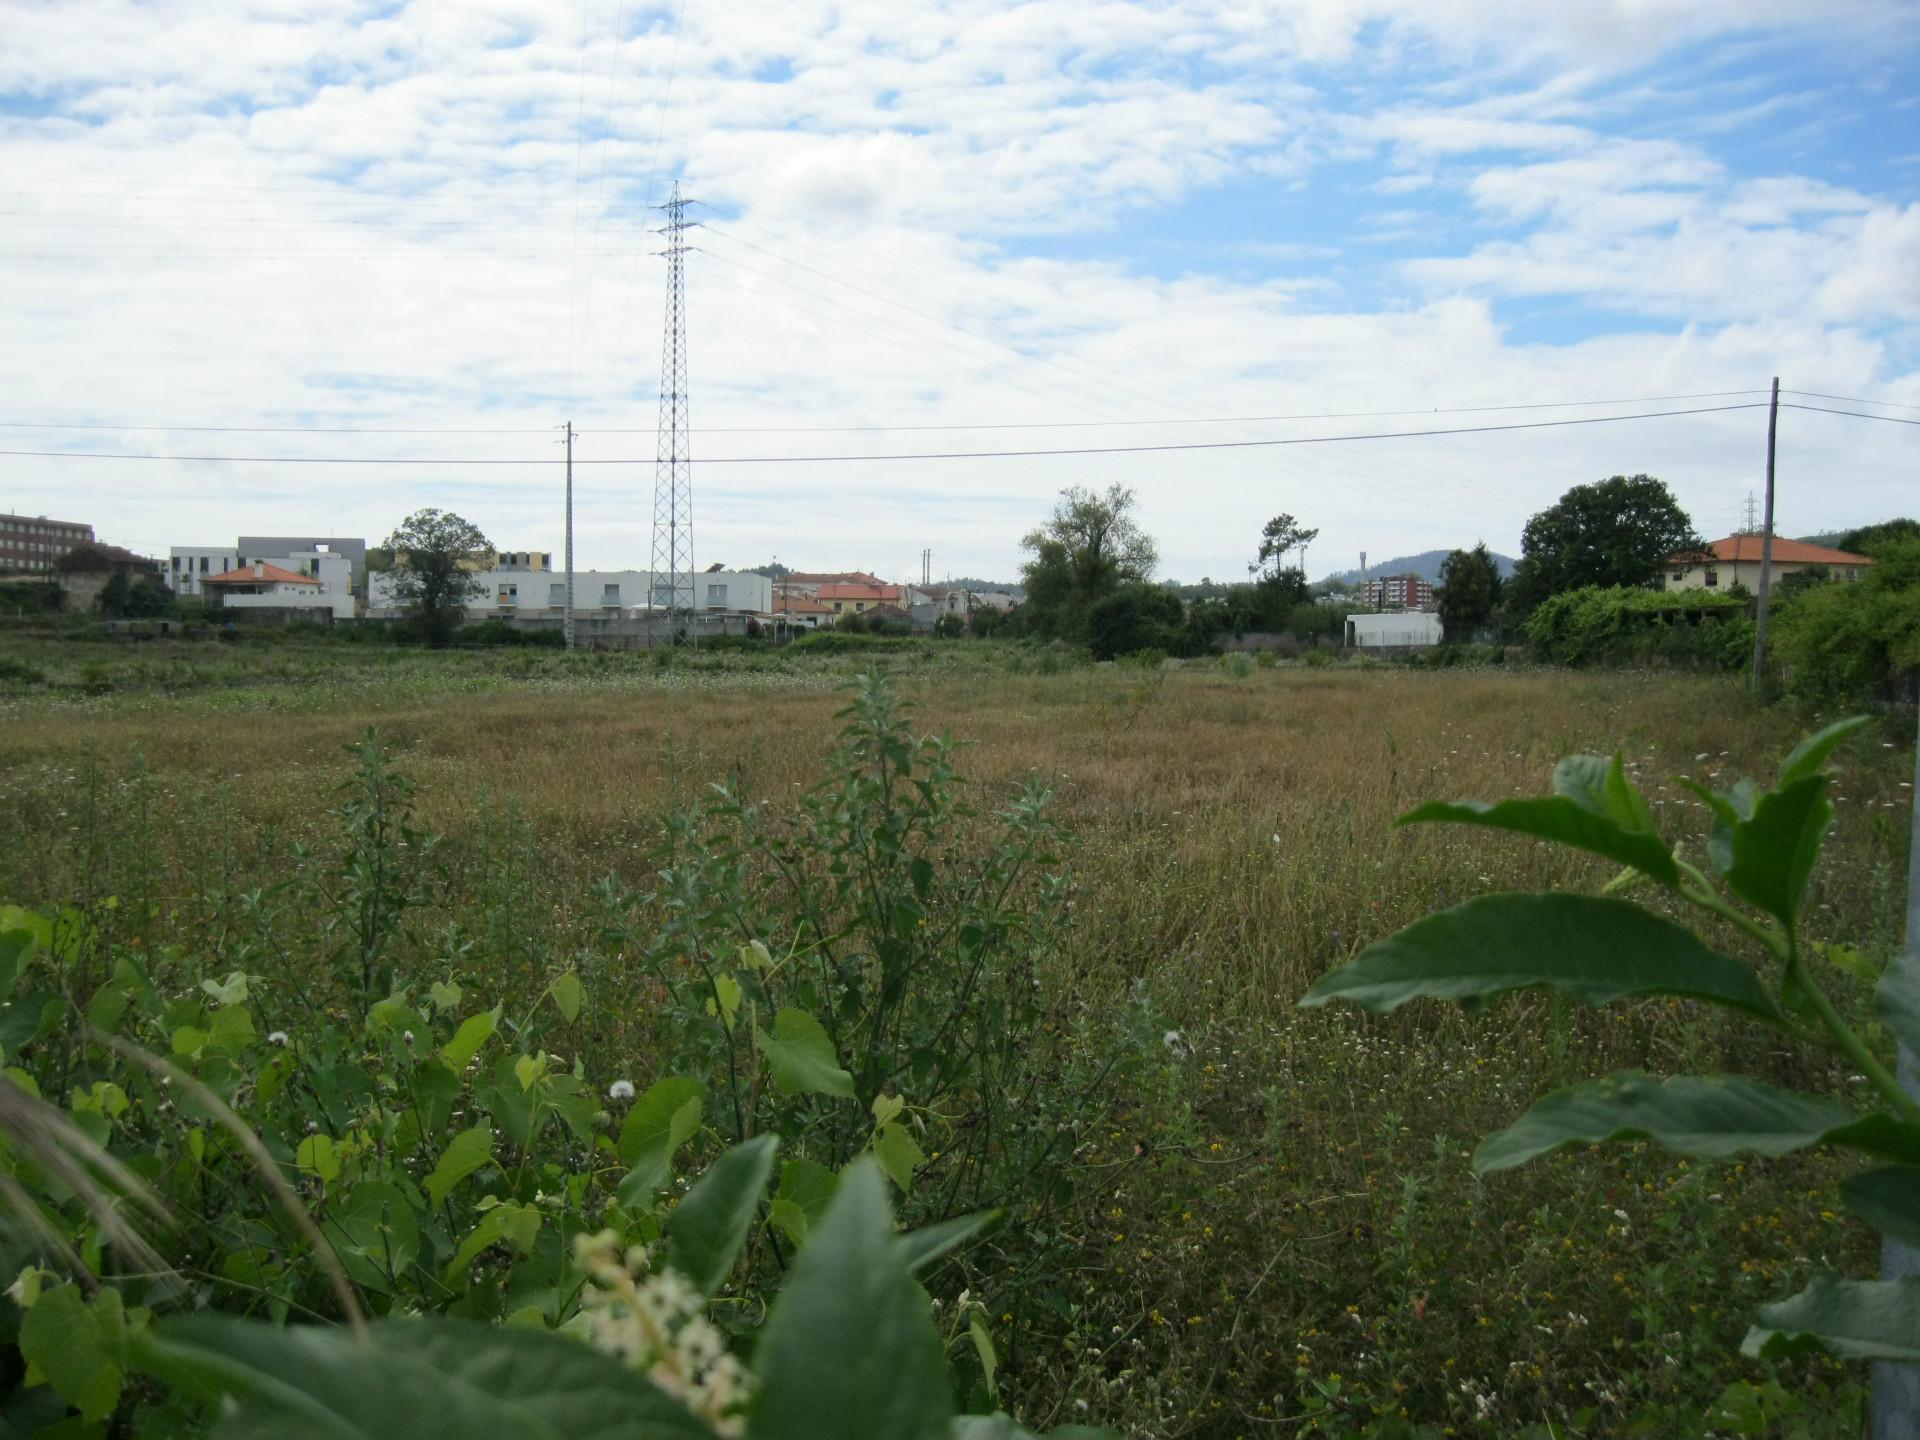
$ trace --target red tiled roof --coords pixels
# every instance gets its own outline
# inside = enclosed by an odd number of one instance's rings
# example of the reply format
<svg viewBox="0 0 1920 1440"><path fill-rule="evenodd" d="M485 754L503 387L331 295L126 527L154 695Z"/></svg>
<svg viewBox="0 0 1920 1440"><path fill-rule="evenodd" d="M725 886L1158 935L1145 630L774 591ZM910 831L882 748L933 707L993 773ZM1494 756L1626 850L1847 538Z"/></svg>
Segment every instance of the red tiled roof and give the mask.
<svg viewBox="0 0 1920 1440"><path fill-rule="evenodd" d="M1857 566L1873 564L1872 558L1776 536L1772 543L1772 558L1775 563ZM1749 561L1757 563L1761 559L1763 537L1756 534L1740 534L1713 541L1706 547L1714 559L1724 562ZM1675 559L1691 558L1676 555Z"/></svg>
<svg viewBox="0 0 1920 1440"><path fill-rule="evenodd" d="M831 613L829 607L804 594L795 593L776 596L770 613L808 614L813 613Z"/></svg>
<svg viewBox="0 0 1920 1440"><path fill-rule="evenodd" d="M882 583L831 583L820 585L818 593L821 600L844 600L896 601L901 596L901 587Z"/></svg>
<svg viewBox="0 0 1920 1440"><path fill-rule="evenodd" d="M265 562L261 562L205 578L202 585L223 584L271 583L306 585L321 588L321 582L315 578L299 574Z"/></svg>

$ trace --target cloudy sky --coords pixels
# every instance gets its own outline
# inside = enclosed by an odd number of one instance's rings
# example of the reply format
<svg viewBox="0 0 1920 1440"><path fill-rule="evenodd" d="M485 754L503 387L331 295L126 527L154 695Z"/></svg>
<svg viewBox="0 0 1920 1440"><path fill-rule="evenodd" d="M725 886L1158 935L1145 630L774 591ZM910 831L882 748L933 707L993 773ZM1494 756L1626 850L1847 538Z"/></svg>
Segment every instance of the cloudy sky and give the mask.
<svg viewBox="0 0 1920 1440"><path fill-rule="evenodd" d="M1920 420L1920 10L1909 0L805 0L366 0L0 0L0 449L206 458L151 460L0 455L0 508L91 521L106 539L152 552L259 532L382 536L418 505L459 510L506 548L560 547L559 423L574 420L582 462L577 478L580 563L643 568L649 551L664 272L655 206L676 179L699 201L688 272L697 560L911 573L1013 575L1021 537L1066 483L1132 485L1172 578L1242 575L1264 519L1285 510L1320 528L1311 570L1479 539L1513 553L1525 518L1574 483L1643 470L1667 479L1709 536L1732 530L1765 465L1765 410L1338 443L989 458L856 460L852 456L1179 446L1543 422L1758 403L1776 373L1796 403ZM1916 509L1920 428L1788 408L1781 413L1779 527L1800 534Z"/></svg>

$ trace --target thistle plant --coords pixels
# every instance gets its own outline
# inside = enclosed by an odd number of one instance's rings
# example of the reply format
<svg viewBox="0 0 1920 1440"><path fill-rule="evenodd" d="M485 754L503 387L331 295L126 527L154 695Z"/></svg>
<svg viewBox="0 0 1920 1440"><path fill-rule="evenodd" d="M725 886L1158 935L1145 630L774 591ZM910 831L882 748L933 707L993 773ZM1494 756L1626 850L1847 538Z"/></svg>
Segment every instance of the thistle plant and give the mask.
<svg viewBox="0 0 1920 1440"><path fill-rule="evenodd" d="M1867 1083L1870 1106L1736 1076L1616 1074L1548 1094L1509 1127L1481 1141L1472 1162L1477 1173L1498 1172L1572 1145L1643 1139L1682 1155L1720 1161L1743 1153L1772 1157L1820 1145L1852 1151L1872 1162L1840 1186L1845 1208L1888 1237L1920 1244L1920 1108L1859 1030L1841 1014L1810 964L1805 922L1806 889L1833 819L1826 762L1866 720L1856 716L1805 739L1785 760L1771 789L1743 779L1724 792L1683 780L1713 817L1699 866L1659 834L1651 809L1616 757L1572 756L1558 763L1550 796L1500 802L1426 803L1396 823L1456 823L1514 832L1589 851L1626 867L1601 895L1496 893L1429 916L1375 944L1313 985L1299 1003L1313 1007L1341 998L1383 1014L1417 998L1449 999L1474 1009L1507 992L1544 988L1594 1007L1662 995L1715 1005L1804 1045L1834 1051ZM1748 1355L1770 1357L1819 1346L1842 1358L1920 1362L1920 1276L1869 1282L1821 1274L1799 1295L1762 1307L1743 1347ZM1878 1023L1896 1043L1920 1052L1920 962L1910 953L1888 965L1875 990ZM1622 892L1647 886L1731 928L1761 958L1758 965L1718 950L1693 931L1624 897Z"/></svg>

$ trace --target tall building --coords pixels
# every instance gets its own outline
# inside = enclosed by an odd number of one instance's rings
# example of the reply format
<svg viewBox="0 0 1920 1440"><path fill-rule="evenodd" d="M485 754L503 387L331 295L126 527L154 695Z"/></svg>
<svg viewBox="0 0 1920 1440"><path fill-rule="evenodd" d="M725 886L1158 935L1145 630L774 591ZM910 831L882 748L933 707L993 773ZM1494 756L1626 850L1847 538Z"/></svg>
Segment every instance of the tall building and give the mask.
<svg viewBox="0 0 1920 1440"><path fill-rule="evenodd" d="M1431 582L1414 573L1399 574L1366 580L1362 593L1363 605L1375 610L1429 611L1435 606L1435 590Z"/></svg>
<svg viewBox="0 0 1920 1440"><path fill-rule="evenodd" d="M94 528L88 524L50 520L44 516L30 516L0 513L0 570L45 571L77 544L94 542Z"/></svg>

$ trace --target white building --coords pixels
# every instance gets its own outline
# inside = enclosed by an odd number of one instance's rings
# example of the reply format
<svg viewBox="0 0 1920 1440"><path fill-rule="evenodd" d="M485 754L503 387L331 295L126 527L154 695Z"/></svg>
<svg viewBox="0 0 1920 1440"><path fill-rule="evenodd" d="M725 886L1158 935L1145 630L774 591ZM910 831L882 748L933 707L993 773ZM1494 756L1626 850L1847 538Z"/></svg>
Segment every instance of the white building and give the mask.
<svg viewBox="0 0 1920 1440"><path fill-rule="evenodd" d="M566 600L565 573L542 569L500 567L472 572L481 589L465 598L464 608L470 618L521 616L551 619L564 615ZM626 617L667 608L672 601L668 577L641 571L577 570L574 579L574 611L577 616L596 614ZM769 577L746 571L716 571L691 575L695 611L761 615L773 609L773 587ZM394 618L402 608L396 597L394 576L389 572L371 576L368 615L378 618Z"/></svg>
<svg viewBox="0 0 1920 1440"><path fill-rule="evenodd" d="M364 542L265 542L243 538L233 546L172 546L162 576L177 596L207 598L206 581L261 563L321 581L324 605L338 618L352 618L355 613L353 590L356 563L364 563ZM352 548L357 544L362 561L355 560ZM230 586L228 598L236 598Z"/></svg>
<svg viewBox="0 0 1920 1440"><path fill-rule="evenodd" d="M1439 615L1433 612L1412 611L1408 612L1368 612L1348 614L1346 618L1345 643L1349 648L1374 648L1439 645L1442 639L1442 627Z"/></svg>
<svg viewBox="0 0 1920 1440"><path fill-rule="evenodd" d="M294 563L284 566L260 559L222 573L195 578L199 593L213 606L224 609L303 610L318 616L322 611L334 619L352 619L356 611L351 586L351 563L343 556L310 551L306 556L287 557Z"/></svg>

